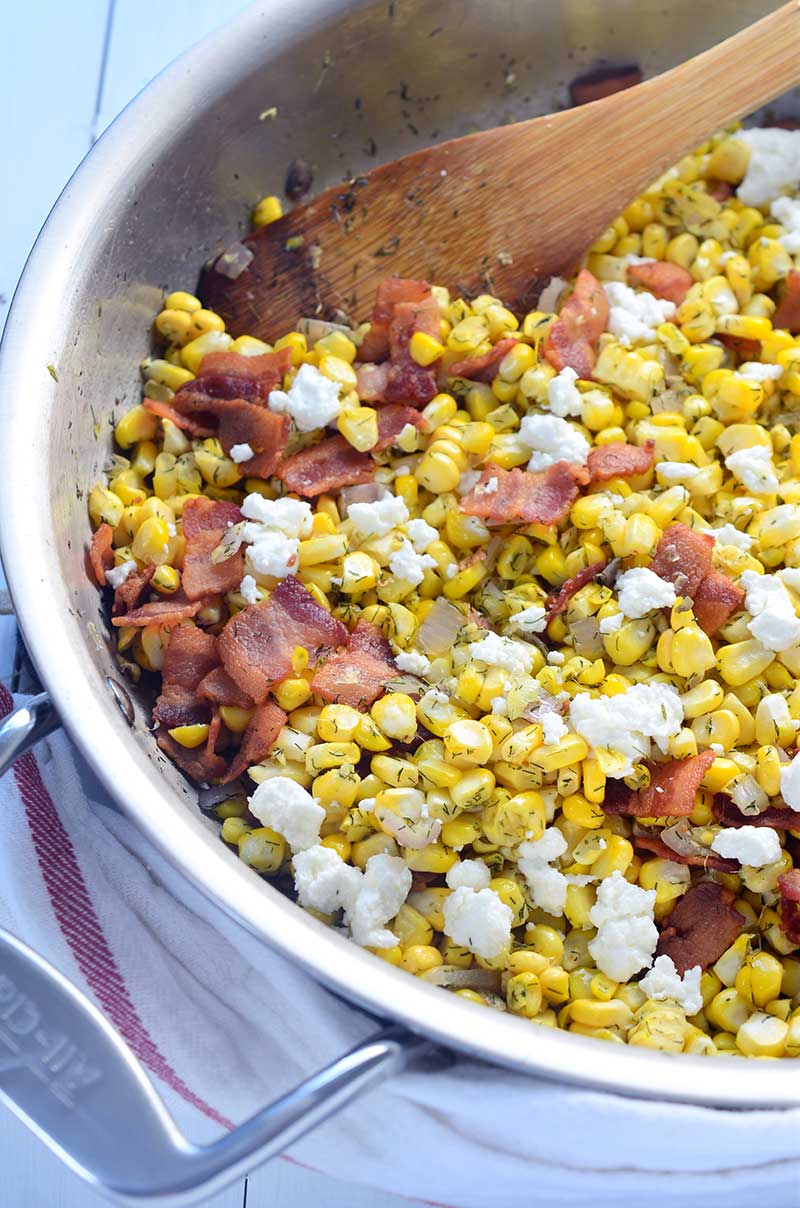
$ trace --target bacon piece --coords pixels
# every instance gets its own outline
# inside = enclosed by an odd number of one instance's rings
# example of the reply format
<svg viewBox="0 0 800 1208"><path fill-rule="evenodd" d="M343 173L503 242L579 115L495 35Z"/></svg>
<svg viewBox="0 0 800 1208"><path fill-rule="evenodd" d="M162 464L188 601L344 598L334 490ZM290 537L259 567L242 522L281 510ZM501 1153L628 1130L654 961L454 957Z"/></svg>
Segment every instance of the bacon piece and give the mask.
<svg viewBox="0 0 800 1208"><path fill-rule="evenodd" d="M659 542L650 568L653 572L672 584L678 594L693 597L700 583L710 572L714 538L707 534L698 532L679 522L670 526L664 533Z"/></svg>
<svg viewBox="0 0 800 1208"><path fill-rule="evenodd" d="M693 595L693 610L698 624L709 636L713 636L744 603L745 592L723 573L713 567L700 582Z"/></svg>
<svg viewBox="0 0 800 1208"><path fill-rule="evenodd" d="M783 829L800 829L800 813L787 807L769 806L758 814L750 815L741 811L732 799L720 793L715 795L712 807L715 819L724 827L761 826Z"/></svg>
<svg viewBox="0 0 800 1208"><path fill-rule="evenodd" d="M401 363L391 365L387 384L383 400L388 403L400 403L420 408L425 406L436 394L438 388L434 371L419 365L409 359Z"/></svg>
<svg viewBox="0 0 800 1208"><path fill-rule="evenodd" d="M346 627L317 603L306 589L291 576L280 582L266 602L249 606L228 621L218 639L219 649L224 668L242 691L258 704L263 703L271 687L288 676L292 668L292 656L296 645L308 650L310 666L314 666L324 653L345 643L348 637Z"/></svg>
<svg viewBox="0 0 800 1208"><path fill-rule="evenodd" d="M268 477L274 472L288 439L291 426L289 416L276 414L261 403L238 398L205 398L189 392L182 394L186 387L181 387L172 400L176 409L200 412L204 424L216 419L218 437L227 455L235 444L250 444L255 456L240 464L243 473L258 477Z"/></svg>
<svg viewBox="0 0 800 1208"><path fill-rule="evenodd" d="M183 747L168 734L166 727L159 727L156 731L156 740L159 747L189 778L198 783L209 783L219 780L227 768L224 759L215 753L216 733L209 731L209 740L202 748L190 749ZM219 720L217 716L215 730L219 729Z"/></svg>
<svg viewBox="0 0 800 1208"><path fill-rule="evenodd" d="M760 360L761 350L760 341L739 337L730 336L724 332L714 337L732 351L743 362Z"/></svg>
<svg viewBox="0 0 800 1208"><path fill-rule="evenodd" d="M577 106L601 99L639 84L642 80L642 71L637 65L622 67L602 67L591 71L574 79L569 85L570 101L572 106Z"/></svg>
<svg viewBox="0 0 800 1208"><path fill-rule="evenodd" d="M614 443L594 448L589 452L586 465L592 483L603 482L619 477L629 477L645 473L651 469L654 459L654 441L649 441L642 447L624 443Z"/></svg>
<svg viewBox="0 0 800 1208"><path fill-rule="evenodd" d="M189 600L199 600L209 595L220 594L237 589L244 574L244 554L241 549L219 563L212 562L212 554L223 538L229 526L241 519L241 512L237 505L224 501L212 501L202 496L186 501L183 511L183 529L186 542L182 575L183 589Z"/></svg>
<svg viewBox="0 0 800 1208"><path fill-rule="evenodd" d="M573 368L580 378L589 379L594 369L596 344L601 334L605 331L609 314L609 303L601 284L588 269L583 269L578 275L572 294L550 327L544 343L544 354L547 361L559 371L567 367Z"/></svg>
<svg viewBox="0 0 800 1208"><path fill-rule="evenodd" d="M212 500L204 496L199 496L186 500L182 513L183 533L187 539L195 536L199 533L210 530L224 530L242 520L242 512L238 505L232 502Z"/></svg>
<svg viewBox="0 0 800 1208"><path fill-rule="evenodd" d="M106 586L106 571L112 568L114 563L113 546L113 531L110 525L104 522L100 525L91 538L89 553L89 560L97 582L100 587Z"/></svg>
<svg viewBox="0 0 800 1208"><path fill-rule="evenodd" d="M253 402L266 402L270 392L280 387L283 376L291 366L291 349L285 348L276 352L270 352L250 357L228 351L212 352L203 357L195 381L188 383L177 391L202 391L206 398L229 399L243 399Z"/></svg>
<svg viewBox="0 0 800 1208"><path fill-rule="evenodd" d="M431 286L425 281L410 278L390 277L383 281L377 288L370 329L359 347L359 359L365 361L382 361L388 357L390 349L390 325L396 305L404 303L421 303L431 295Z"/></svg>
<svg viewBox="0 0 800 1208"><path fill-rule="evenodd" d="M394 444L403 428L410 424L419 430L425 425L419 411L411 407L395 403L391 403L377 408L378 440L370 452L376 453L380 452Z"/></svg>
<svg viewBox="0 0 800 1208"><path fill-rule="evenodd" d="M282 461L277 468L277 473L288 489L306 497L311 497L338 490L345 486L371 482L374 476L375 462L368 453L357 452L342 435L325 438L318 444L305 448Z"/></svg>
<svg viewBox="0 0 800 1208"><path fill-rule="evenodd" d="M114 617L124 613L128 613L138 605L144 594L156 570L156 566L152 565L131 573L120 587L116 589L112 611Z"/></svg>
<svg viewBox="0 0 800 1208"><path fill-rule="evenodd" d="M612 780L608 782L603 809L606 814L621 814L639 817L687 816L691 814L695 804L695 797L703 778L715 760L715 752L708 750L696 756L674 760L661 764L647 763L650 774L650 783L648 787L638 791L629 790L622 781Z"/></svg>
<svg viewBox="0 0 800 1208"><path fill-rule="evenodd" d="M607 564L606 560L602 560L587 567L563 583L557 594L549 598L547 602L546 615L548 622L565 611L569 602L574 595L604 569Z"/></svg>
<svg viewBox="0 0 800 1208"><path fill-rule="evenodd" d="M315 674L311 682L312 690L326 701L345 704L364 711L385 691L387 682L397 671L391 657L391 648L378 626L366 621L359 621L350 636L346 649L330 657Z"/></svg>
<svg viewBox="0 0 800 1208"><path fill-rule="evenodd" d="M153 709L153 720L169 728L184 725L201 724L210 721L211 712L208 703L198 698L197 689L201 681L219 662L215 637L192 624L178 626L172 630L165 652L160 694Z"/></svg>
<svg viewBox="0 0 800 1208"><path fill-rule="evenodd" d="M356 370L357 383L356 388L360 400L364 403L383 401L388 383L390 368L388 364L365 363L357 365Z"/></svg>
<svg viewBox="0 0 800 1208"><path fill-rule="evenodd" d="M501 340L485 353L478 356L469 357L451 364L448 369L448 375L452 378L462 378L486 383L490 383L496 375L500 363L508 352L520 342L516 339L509 337Z"/></svg>
<svg viewBox="0 0 800 1208"><path fill-rule="evenodd" d="M188 601L181 591L168 600L161 600L145 604L124 615L112 617L112 624L119 627L127 626L140 627L155 625L171 628L179 624L183 620L192 618L201 608L201 601Z"/></svg>
<svg viewBox="0 0 800 1208"><path fill-rule="evenodd" d="M793 269L788 274L785 284L785 291L772 318L773 328L787 330L794 334L800 333L800 271Z"/></svg>
<svg viewBox="0 0 800 1208"><path fill-rule="evenodd" d="M687 270L674 263L662 261L656 261L649 263L628 265L627 274L629 284L641 286L659 298L670 301L677 305L681 304L693 283L693 279Z"/></svg>
<svg viewBox="0 0 800 1208"><path fill-rule="evenodd" d="M195 438L205 438L213 436L216 428L210 423L206 423L196 417L184 414L168 404L154 399L145 398L142 405L147 410L163 419L168 419L179 428Z"/></svg>
<svg viewBox="0 0 800 1208"><path fill-rule="evenodd" d="M781 926L788 939L795 944L800 944L800 869L793 868L779 877L777 882L781 897Z"/></svg>
<svg viewBox="0 0 800 1208"><path fill-rule="evenodd" d="M698 965L704 970L716 961L730 945L745 925L745 919L732 905L734 898L732 891L712 881L701 881L689 889L665 919L655 955L668 955L673 961L679 974L683 976L688 969Z"/></svg>
<svg viewBox="0 0 800 1208"><path fill-rule="evenodd" d="M250 709L254 707L254 702L251 697L242 691L231 677L221 666L217 666L206 674L197 686L197 694L199 698L215 704L244 709Z"/></svg>
<svg viewBox="0 0 800 1208"><path fill-rule="evenodd" d="M269 700L257 707L243 735L241 744L228 770L221 779L221 783L226 784L236 779L245 772L247 768L262 761L269 753L287 719L286 713L273 701Z"/></svg>
<svg viewBox="0 0 800 1208"><path fill-rule="evenodd" d="M506 524L515 521L547 525L559 522L566 516L579 493L579 486L588 483L588 473L584 468L561 460L540 473L532 473L518 469L507 471L491 463L485 467L480 481L460 502L461 511L484 518L488 524ZM482 490L493 479L497 479L497 490L490 492Z"/></svg>
<svg viewBox="0 0 800 1208"><path fill-rule="evenodd" d="M418 365L409 354L410 339L416 331L439 339L440 317L438 305L428 284L414 279L390 278L378 287L371 328L359 348L359 359L369 363L357 370L359 396L364 401L379 401L409 404L418 408L428 403L437 392L436 375L434 370ZM385 360L388 354L389 366L374 364Z"/></svg>
<svg viewBox="0 0 800 1208"><path fill-rule="evenodd" d="M707 857L700 854L685 854L676 852L671 848L657 835L634 835L632 840L635 846L650 852L658 857L689 866L703 867L704 869L729 873L738 871L740 867L739 861L721 857L709 849Z"/></svg>

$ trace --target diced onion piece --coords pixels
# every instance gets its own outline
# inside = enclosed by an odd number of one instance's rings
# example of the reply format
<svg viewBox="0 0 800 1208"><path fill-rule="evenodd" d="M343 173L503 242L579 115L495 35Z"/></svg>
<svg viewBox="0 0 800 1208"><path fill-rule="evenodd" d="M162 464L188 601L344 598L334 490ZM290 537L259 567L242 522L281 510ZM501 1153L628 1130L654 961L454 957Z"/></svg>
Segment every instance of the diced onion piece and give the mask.
<svg viewBox="0 0 800 1208"><path fill-rule="evenodd" d="M745 773L736 777L725 786L726 795L729 795L742 813L748 816L756 816L769 806L769 798L753 776Z"/></svg>
<svg viewBox="0 0 800 1208"><path fill-rule="evenodd" d="M437 986L457 989L466 988L481 991L497 991L500 986L500 973L496 970L480 968L463 968L459 966L443 964L427 971L421 975L422 979Z"/></svg>
<svg viewBox="0 0 800 1208"><path fill-rule="evenodd" d="M254 253L242 243L238 241L231 244L217 259L214 266L216 272L232 280L236 279L248 268L254 257Z"/></svg>
<svg viewBox="0 0 800 1208"><path fill-rule="evenodd" d="M419 850L435 842L441 832L442 824L441 819L428 819L410 820L402 818L387 807L378 806L373 809L373 813L385 833L393 837L402 846L415 850Z"/></svg>
<svg viewBox="0 0 800 1208"><path fill-rule="evenodd" d="M420 650L430 657L439 657L449 653L460 630L466 622L462 613L452 603L439 596L422 623L418 632L416 643Z"/></svg>
<svg viewBox="0 0 800 1208"><path fill-rule="evenodd" d="M352 338L353 329L345 325L326 321L316 318L303 317L299 319L296 325L296 330L305 336L309 346L313 347L318 341L333 333L338 332Z"/></svg>
<svg viewBox="0 0 800 1208"><path fill-rule="evenodd" d="M224 561L238 552L243 540L244 521L241 521L228 529L219 543L212 552L211 557L212 564L217 564Z"/></svg>

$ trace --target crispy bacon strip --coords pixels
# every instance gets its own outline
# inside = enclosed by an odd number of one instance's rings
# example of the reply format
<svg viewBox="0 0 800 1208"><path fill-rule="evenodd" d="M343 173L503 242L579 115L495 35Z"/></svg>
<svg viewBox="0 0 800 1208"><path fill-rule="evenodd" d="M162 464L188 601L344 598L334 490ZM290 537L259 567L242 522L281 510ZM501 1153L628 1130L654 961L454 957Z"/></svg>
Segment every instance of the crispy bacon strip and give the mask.
<svg viewBox="0 0 800 1208"><path fill-rule="evenodd" d="M106 584L106 571L112 568L114 563L113 546L113 531L110 525L104 521L92 535L89 551L89 560L98 585L103 588Z"/></svg>
<svg viewBox="0 0 800 1208"><path fill-rule="evenodd" d="M715 819L724 827L761 826L783 829L800 829L800 814L788 807L769 806L758 814L752 815L743 813L733 800L720 793L715 795L712 807Z"/></svg>
<svg viewBox="0 0 800 1208"><path fill-rule="evenodd" d="M131 612L140 602L156 570L156 566L152 565L131 573L120 587L116 589L112 611L114 617Z"/></svg>
<svg viewBox="0 0 800 1208"><path fill-rule="evenodd" d="M781 926L788 939L795 944L800 944L800 869L794 868L779 877L777 882L781 897Z"/></svg>
<svg viewBox="0 0 800 1208"><path fill-rule="evenodd" d="M745 592L723 573L713 567L695 589L693 600L693 610L698 624L709 636L713 636L744 603Z"/></svg>
<svg viewBox="0 0 800 1208"><path fill-rule="evenodd" d="M359 360L367 362L377 362L385 360L389 354L389 337L390 325L396 305L400 303L421 303L431 294L431 287L426 281L409 278L391 277L383 281L377 288L370 329L359 347Z"/></svg>
<svg viewBox="0 0 800 1208"><path fill-rule="evenodd" d="M653 572L672 584L678 594L693 597L699 584L710 572L714 538L707 534L698 532L679 522L670 526L661 537L650 568Z"/></svg>
<svg viewBox="0 0 800 1208"><path fill-rule="evenodd" d="M259 401L250 401L240 398L207 398L187 389L195 384L191 382L178 390L173 401L174 409L200 415L202 423L214 431L213 421L216 421L216 433L227 455L235 444L248 444L254 449L254 456L241 464L242 473L263 478L268 477L274 472L289 436L291 426L289 417L271 411Z"/></svg>
<svg viewBox="0 0 800 1208"><path fill-rule="evenodd" d="M788 274L785 284L785 291L772 318L773 328L787 330L794 334L800 333L800 271L793 269Z"/></svg>
<svg viewBox="0 0 800 1208"><path fill-rule="evenodd" d="M559 371L568 367L573 368L580 378L590 379L594 368L596 344L601 334L605 331L609 314L609 303L601 284L588 269L583 269L578 275L573 292L550 327L544 343L544 356Z"/></svg>
<svg viewBox="0 0 800 1208"><path fill-rule="evenodd" d="M226 770L225 760L217 754L215 749L220 723L218 715L212 722L214 729L209 731L209 739L203 748L191 749L183 747L168 734L166 727L160 726L156 731L156 740L159 747L189 778L198 783L212 783L219 780Z"/></svg>
<svg viewBox="0 0 800 1208"><path fill-rule="evenodd" d="M362 403L369 403L384 400L389 378L390 366L386 363L364 363L356 366L357 392Z"/></svg>
<svg viewBox="0 0 800 1208"><path fill-rule="evenodd" d="M187 500L184 505L182 514L183 532L186 539L191 538L202 532L210 530L217 531L226 529L242 520L242 512L238 505L232 502L212 500L204 496L197 496Z"/></svg>
<svg viewBox="0 0 800 1208"><path fill-rule="evenodd" d="M359 360L368 363L357 369L359 395L363 401L377 401L403 403L419 408L431 400L437 391L435 370L417 364L410 355L409 347L411 338L417 331L438 339L440 327L439 307L427 282L394 277L381 283L377 290L371 328L359 348ZM385 361L388 354L389 365L374 364Z"/></svg>
<svg viewBox="0 0 800 1208"><path fill-rule="evenodd" d="M619 477L628 477L646 473L651 469L654 461L654 441L649 441L642 447L624 443L615 443L593 448L588 455L586 463L591 482L604 482Z"/></svg>
<svg viewBox="0 0 800 1208"><path fill-rule="evenodd" d="M216 704L245 709L250 709L254 707L254 702L251 697L242 691L235 682L221 666L217 666L206 674L197 686L197 694L200 699Z"/></svg>
<svg viewBox="0 0 800 1208"><path fill-rule="evenodd" d="M215 637L192 624L178 626L172 630L165 652L160 694L153 709L153 720L169 728L178 726L207 723L210 719L211 711L207 702L198 698L197 688L202 680L219 662Z"/></svg>
<svg viewBox="0 0 800 1208"><path fill-rule="evenodd" d="M732 906L734 898L732 891L712 881L702 881L689 889L665 919L655 955L668 955L673 961L679 974L683 976L688 969L698 965L704 970L716 961L730 945L743 928L746 919Z"/></svg>
<svg viewBox="0 0 800 1208"><path fill-rule="evenodd" d="M357 452L342 435L325 438L318 444L303 449L299 452L283 460L277 468L277 473L288 489L302 496L311 497L338 490L346 486L370 482L374 476L375 464L370 454Z"/></svg>
<svg viewBox="0 0 800 1208"><path fill-rule="evenodd" d="M485 353L478 356L469 357L451 364L448 369L448 376L452 378L462 378L487 383L491 382L496 375L500 363L508 352L520 342L514 338L508 337L501 340Z"/></svg>
<svg viewBox="0 0 800 1208"><path fill-rule="evenodd" d="M326 660L311 681L312 690L326 701L344 704L365 711L385 691L387 682L396 672L389 645L378 626L366 621L359 621L349 638L347 648Z"/></svg>
<svg viewBox="0 0 800 1208"><path fill-rule="evenodd" d="M377 408L378 440L371 452L378 453L394 444L403 428L410 424L419 430L425 425L419 411L411 407L393 403Z"/></svg>
<svg viewBox="0 0 800 1208"><path fill-rule="evenodd" d="M507 471L491 463L486 466L479 482L460 502L461 511L484 518L488 524L506 524L515 521L547 525L559 522L567 515L579 492L579 486L588 483L588 472L582 467L561 460L541 473L532 473L518 469ZM496 478L497 489L488 493L484 488Z"/></svg>
<svg viewBox="0 0 800 1208"><path fill-rule="evenodd" d="M221 783L226 784L236 779L245 772L247 768L262 761L269 753L287 719L286 713L273 701L268 700L257 707L243 735L241 744L228 770L221 779Z"/></svg>
<svg viewBox="0 0 800 1208"><path fill-rule="evenodd" d="M587 567L563 583L556 595L549 597L546 607L546 614L548 622L565 611L572 597L604 569L607 564L606 560L602 560Z"/></svg>
<svg viewBox="0 0 800 1208"><path fill-rule="evenodd" d="M629 790L622 781L612 780L608 782L603 809L606 814L621 814L639 817L689 816L695 806L695 797L703 778L715 760L715 753L709 750L695 756L680 760L672 760L663 764L647 763L650 774L650 783L648 787L638 791Z"/></svg>
<svg viewBox="0 0 800 1208"><path fill-rule="evenodd" d="M220 594L237 589L244 574L244 553L241 549L217 564L212 561L212 554L222 540L229 525L241 519L240 509L234 504L223 501L213 501L200 496L186 501L183 511L183 529L186 542L182 575L183 590L189 600L200 600L209 595Z"/></svg>
<svg viewBox="0 0 800 1208"><path fill-rule="evenodd" d="M671 848L657 835L640 835L633 836L633 842L635 846L651 853L660 858L690 866L703 867L704 869L729 873L738 871L740 867L739 861L721 857L709 849L708 855L678 853Z"/></svg>
<svg viewBox="0 0 800 1208"><path fill-rule="evenodd" d="M345 626L318 604L306 589L292 576L280 582L267 601L249 606L228 621L218 639L219 649L224 668L241 690L257 704L263 704L271 687L291 674L293 650L299 645L308 651L310 665L314 667L324 653L344 644L348 638Z"/></svg>
<svg viewBox="0 0 800 1208"><path fill-rule="evenodd" d="M145 604L124 615L112 617L112 624L119 627L125 626L142 627L156 625L171 628L192 617L198 612L201 606L201 601L190 602L184 597L182 591L167 600L161 600Z"/></svg>
<svg viewBox="0 0 800 1208"><path fill-rule="evenodd" d="M215 432L215 426L211 423L190 415L182 413L167 403L145 397L142 404L145 409L162 418L168 419L185 432L195 438L205 438L213 436Z"/></svg>
<svg viewBox="0 0 800 1208"><path fill-rule="evenodd" d="M680 306L693 283L691 275L687 270L674 263L662 261L650 263L628 265L627 274L629 284L643 287L656 296Z"/></svg>

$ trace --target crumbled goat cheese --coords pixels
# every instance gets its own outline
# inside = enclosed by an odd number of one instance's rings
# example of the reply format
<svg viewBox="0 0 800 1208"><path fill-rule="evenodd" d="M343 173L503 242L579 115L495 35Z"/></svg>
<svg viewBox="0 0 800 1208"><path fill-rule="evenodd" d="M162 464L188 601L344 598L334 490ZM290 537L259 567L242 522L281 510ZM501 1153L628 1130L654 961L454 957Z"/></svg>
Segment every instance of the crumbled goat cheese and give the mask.
<svg viewBox="0 0 800 1208"><path fill-rule="evenodd" d="M749 824L738 828L723 828L713 839L711 849L724 858L738 860L741 864L759 868L776 862L781 856L780 838L775 830L769 827L756 827Z"/></svg>
<svg viewBox="0 0 800 1208"><path fill-rule="evenodd" d="M550 745L558 743L568 732L568 728L561 716L553 711L548 711L540 713L540 720L542 725L543 743Z"/></svg>
<svg viewBox="0 0 800 1208"><path fill-rule="evenodd" d="M288 538L276 530L264 529L257 533L246 551L246 566L259 575L276 577L281 579L295 574L299 566L299 541L295 538Z"/></svg>
<svg viewBox="0 0 800 1208"><path fill-rule="evenodd" d="M786 805L796 812L800 813L800 754L797 754L789 764L781 767L780 772L780 778L781 794Z"/></svg>
<svg viewBox="0 0 800 1208"><path fill-rule="evenodd" d="M794 255L800 252L800 199L781 196L773 201L770 208L771 216L785 228L785 233L778 237L778 241L789 254Z"/></svg>
<svg viewBox="0 0 800 1208"><path fill-rule="evenodd" d="M662 461L656 465L656 473L664 482L670 485L677 484L687 484L700 473L700 467L687 463L668 461Z"/></svg>
<svg viewBox="0 0 800 1208"><path fill-rule="evenodd" d="M601 635L607 635L618 631L621 627L624 620L623 612L619 612L607 617L603 618L599 621L598 628Z"/></svg>
<svg viewBox="0 0 800 1208"><path fill-rule="evenodd" d="M600 970L615 981L626 982L636 973L650 965L659 937L653 918L656 894L654 890L646 891L629 883L618 870L599 884L595 906L589 912L590 922L598 928L596 937L589 943L588 949Z"/></svg>
<svg viewBox="0 0 800 1208"><path fill-rule="evenodd" d="M510 673L523 675L531 672L533 664L533 656L529 647L515 640L490 632L469 646L469 656L484 663L489 667L497 667Z"/></svg>
<svg viewBox="0 0 800 1208"><path fill-rule="evenodd" d="M479 859L467 859L453 865L447 872L445 878L448 887L453 890L464 887L477 891L489 887L491 874L485 862Z"/></svg>
<svg viewBox="0 0 800 1208"><path fill-rule="evenodd" d="M673 605L677 599L674 586L647 568L634 568L621 574L616 581L619 608L624 616L633 619L639 619L656 609Z"/></svg>
<svg viewBox="0 0 800 1208"><path fill-rule="evenodd" d="M781 365L767 364L759 362L744 362L736 371L738 376L752 382L762 383L766 381L777 381L783 375L784 369Z"/></svg>
<svg viewBox="0 0 800 1208"><path fill-rule="evenodd" d="M430 667L430 660L422 653L415 651L400 651L394 655L394 661L399 670L407 672L414 675L424 676Z"/></svg>
<svg viewBox="0 0 800 1208"><path fill-rule="evenodd" d="M524 417L521 422L518 434L521 443L533 451L527 467L530 471L541 471L562 460L578 465L585 465L590 449L589 443L576 427L556 415L532 414Z"/></svg>
<svg viewBox="0 0 800 1208"><path fill-rule="evenodd" d="M564 664L566 660L565 656L562 652L551 650L547 656L547 661L550 666L560 666Z"/></svg>
<svg viewBox="0 0 800 1208"><path fill-rule="evenodd" d="M434 541L439 538L438 530L423 519L419 518L408 521L405 526L407 534L416 552L424 553Z"/></svg>
<svg viewBox="0 0 800 1208"><path fill-rule="evenodd" d="M665 954L657 957L652 967L639 983L640 988L651 999L661 1001L669 999L677 1002L687 1016L692 1016L701 1010L703 1003L700 984L702 970L699 965L693 966L681 977L671 957Z"/></svg>
<svg viewBox="0 0 800 1208"><path fill-rule="evenodd" d="M647 291L637 292L622 282L608 282L603 285L610 307L607 329L625 347L654 340L656 336L656 328L673 317L677 306L668 300L657 298Z"/></svg>
<svg viewBox="0 0 800 1208"><path fill-rule="evenodd" d="M368 859L365 871L346 864L335 851L318 844L295 855L293 859L296 889L301 905L327 913L343 908L345 923L349 926L353 940L363 946L383 948L394 947L398 938L384 925L397 914L411 887L411 872L400 857L377 854Z"/></svg>
<svg viewBox="0 0 800 1208"><path fill-rule="evenodd" d="M526 841L520 845L518 855L518 867L526 879L535 905L555 917L561 916L564 910L568 885L567 878L557 869L550 865L567 850L567 843L562 833L555 827L548 827L539 840Z"/></svg>
<svg viewBox="0 0 800 1208"><path fill-rule="evenodd" d="M347 517L360 537L384 536L395 527L406 523L410 519L406 503L401 497L388 494L382 498L371 502L360 502L349 504L347 511Z"/></svg>
<svg viewBox="0 0 800 1208"><path fill-rule="evenodd" d="M325 427L340 414L339 384L323 375L316 367L306 363L301 365L288 392L277 390L270 392L267 405L274 412L290 415L300 432L309 432Z"/></svg>
<svg viewBox="0 0 800 1208"><path fill-rule="evenodd" d="M548 384L548 399L551 413L557 417L577 416L581 415L581 395L575 385L579 375L570 367L564 367Z"/></svg>
<svg viewBox="0 0 800 1208"><path fill-rule="evenodd" d="M262 782L249 799L248 809L265 826L274 830L285 838L294 852L301 852L319 843L320 827L325 818L325 811L303 787L289 777L277 776Z"/></svg>
<svg viewBox="0 0 800 1208"><path fill-rule="evenodd" d="M496 493L499 488L498 477L492 476L485 483L475 487L475 494L478 496L484 496Z"/></svg>
<svg viewBox="0 0 800 1208"><path fill-rule="evenodd" d="M537 309L545 313L556 313L560 298L564 291L568 286L568 282L559 276L553 276L545 287L539 297L537 304Z"/></svg>
<svg viewBox="0 0 800 1208"><path fill-rule="evenodd" d="M136 571L137 565L134 560L127 560L116 566L106 570L105 573L106 583L115 590L124 584L132 572Z"/></svg>
<svg viewBox="0 0 800 1208"><path fill-rule="evenodd" d="M415 587L422 582L426 568L435 568L436 562L430 555L417 553L408 539L403 539L400 548L392 552L389 559L389 567L394 575Z"/></svg>
<svg viewBox="0 0 800 1208"><path fill-rule="evenodd" d="M787 186L794 187L800 182L800 132L783 130L779 128L756 128L736 132L736 138L746 143L751 153L747 171L737 190L738 199L748 206L763 206L782 192Z"/></svg>
<svg viewBox="0 0 800 1208"><path fill-rule="evenodd" d="M356 899L362 875L361 870L344 862L335 850L318 844L304 851L296 853L293 859L295 888L301 905L330 915L340 909L349 910Z"/></svg>
<svg viewBox="0 0 800 1208"><path fill-rule="evenodd" d="M242 443L231 446L230 453L230 457L232 461L238 464L242 463L250 459L255 455L254 451L249 443Z"/></svg>
<svg viewBox="0 0 800 1208"><path fill-rule="evenodd" d="M242 513L245 519L283 533L285 536L301 539L311 535L313 523L313 515L310 505L306 502L288 498L269 500L257 493L252 493L246 497L242 505ZM244 540L251 539L246 534Z"/></svg>
<svg viewBox="0 0 800 1208"><path fill-rule="evenodd" d="M533 605L515 614L510 620L510 624L524 635L531 635L543 632L547 627L546 611L543 606Z"/></svg>
<svg viewBox="0 0 800 1208"><path fill-rule="evenodd" d="M772 446L757 445L742 449L732 453L725 458L725 465L746 489L756 494L774 493L779 489L779 483L772 460Z"/></svg>
<svg viewBox="0 0 800 1208"><path fill-rule="evenodd" d="M749 632L767 649L777 653L784 651L800 643L800 621L796 614L793 602L782 580L776 575L764 575L748 570L742 574L740 581L745 591L745 606L753 619L748 624Z"/></svg>
<svg viewBox="0 0 800 1208"><path fill-rule="evenodd" d="M245 575L241 581L239 588L240 593L248 605L252 605L259 602L260 596L255 579L250 575Z"/></svg>
<svg viewBox="0 0 800 1208"><path fill-rule="evenodd" d="M491 888L484 888L477 891L464 885L453 890L443 902L444 932L456 943L485 959L495 959L510 942L513 912Z"/></svg>
<svg viewBox="0 0 800 1208"><path fill-rule="evenodd" d="M752 547L754 539L747 534L742 532L729 522L710 532L718 544L730 545L746 551Z"/></svg>
<svg viewBox="0 0 800 1208"><path fill-rule="evenodd" d="M619 778L633 773L633 762L650 756L652 739L665 754L669 740L679 732L683 719L683 707L677 691L670 686L658 683L633 684L624 692L613 697L592 697L587 693L580 694L573 699L570 708L570 720L572 727L594 749L611 750L624 761L624 766L614 771L612 777Z"/></svg>

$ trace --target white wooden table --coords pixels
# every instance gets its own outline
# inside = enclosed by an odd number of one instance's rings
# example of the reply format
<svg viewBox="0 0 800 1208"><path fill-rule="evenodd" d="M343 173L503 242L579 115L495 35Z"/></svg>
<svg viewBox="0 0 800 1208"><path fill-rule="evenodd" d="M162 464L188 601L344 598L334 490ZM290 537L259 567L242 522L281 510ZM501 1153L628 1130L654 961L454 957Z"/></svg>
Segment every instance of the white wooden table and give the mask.
<svg viewBox="0 0 800 1208"><path fill-rule="evenodd" d="M131 98L173 58L245 7L245 0L30 0L25 4L2 2L3 36L0 43L0 127L5 163L0 200L0 330L28 251L60 190L91 145ZM13 1117L0 1109L0 1204L8 1208L89 1208L102 1202L70 1173ZM401 1198L345 1184L279 1160L209 1201L209 1208L379 1208L400 1208ZM8 678L8 642L0 644L0 678Z"/></svg>

